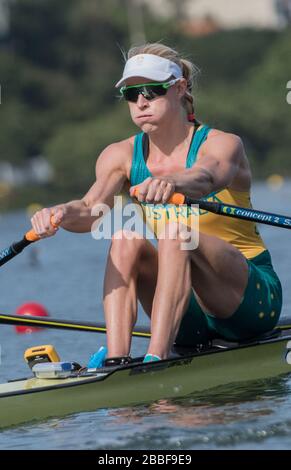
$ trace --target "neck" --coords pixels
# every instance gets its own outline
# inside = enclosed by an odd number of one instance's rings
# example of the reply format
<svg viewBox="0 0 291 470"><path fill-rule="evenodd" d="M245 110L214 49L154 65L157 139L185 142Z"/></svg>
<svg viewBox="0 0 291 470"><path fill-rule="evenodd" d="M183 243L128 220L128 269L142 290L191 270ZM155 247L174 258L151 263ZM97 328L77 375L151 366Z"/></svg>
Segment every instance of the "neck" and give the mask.
<svg viewBox="0 0 291 470"><path fill-rule="evenodd" d="M176 118L170 118L162 123L161 124L158 129L148 132L150 143L151 154L157 157L163 156L169 157L174 154L176 149L180 151L185 148L188 149L192 135L193 123L189 122L185 116L182 116L177 113Z"/></svg>

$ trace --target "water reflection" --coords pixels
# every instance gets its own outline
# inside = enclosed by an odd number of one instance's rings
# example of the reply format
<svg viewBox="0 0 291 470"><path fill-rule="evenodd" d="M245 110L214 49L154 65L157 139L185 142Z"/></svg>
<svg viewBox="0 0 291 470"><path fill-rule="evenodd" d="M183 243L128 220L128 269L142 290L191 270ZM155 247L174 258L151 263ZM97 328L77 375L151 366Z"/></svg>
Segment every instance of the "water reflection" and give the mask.
<svg viewBox="0 0 291 470"><path fill-rule="evenodd" d="M164 415L173 426L183 428L202 428L211 425L234 423L240 421L246 421L272 415L279 404L284 402L290 393L291 389L291 375L286 376L218 387L210 391L206 392L203 396L195 394L185 397L177 399L166 399L157 401L145 406L134 408L126 408L109 411L109 415L116 418L115 424L128 423L132 423L136 424L148 417L160 416Z"/></svg>

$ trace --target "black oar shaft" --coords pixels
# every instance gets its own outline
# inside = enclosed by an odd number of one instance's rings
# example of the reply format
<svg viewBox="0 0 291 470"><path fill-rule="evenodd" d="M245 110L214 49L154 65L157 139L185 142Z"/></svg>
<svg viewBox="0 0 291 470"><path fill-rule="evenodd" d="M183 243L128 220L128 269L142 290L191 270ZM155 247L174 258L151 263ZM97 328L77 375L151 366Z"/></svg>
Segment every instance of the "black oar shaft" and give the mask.
<svg viewBox="0 0 291 470"><path fill-rule="evenodd" d="M25 316L13 315L8 315L0 314L0 323L4 324L13 325L22 325L27 326L48 328L68 330L81 331L102 333L106 334L106 328L103 323L85 322L70 321L66 320L42 317L23 315ZM150 333L147 328L137 327L133 333L133 336L148 338L150 337Z"/></svg>
<svg viewBox="0 0 291 470"><path fill-rule="evenodd" d="M3 265L16 256L17 253L14 252L12 246L10 246L10 247L1 251L0 256L0 266L2 266Z"/></svg>
<svg viewBox="0 0 291 470"><path fill-rule="evenodd" d="M185 198L185 203L189 206L193 204L199 205L199 208L220 215L263 224L275 226L288 229L291 229L291 218L286 216L267 212L263 211L259 211L251 208L245 208L228 204L200 200L196 200Z"/></svg>
<svg viewBox="0 0 291 470"><path fill-rule="evenodd" d="M200 199L192 199L187 197L180 193L174 193L168 201L168 204L183 205L185 204L189 206L194 205L198 205L200 209L220 215L257 223L289 229L291 229L291 217L286 216L263 211L259 211L252 208L246 208L220 202L216 202ZM138 197L138 190L136 187L135 193L135 197Z"/></svg>
<svg viewBox="0 0 291 470"><path fill-rule="evenodd" d="M13 258L23 251L23 249L29 245L34 242L29 240L24 237L21 241L13 243L9 248L5 249L0 252L0 266L4 265L6 263Z"/></svg>

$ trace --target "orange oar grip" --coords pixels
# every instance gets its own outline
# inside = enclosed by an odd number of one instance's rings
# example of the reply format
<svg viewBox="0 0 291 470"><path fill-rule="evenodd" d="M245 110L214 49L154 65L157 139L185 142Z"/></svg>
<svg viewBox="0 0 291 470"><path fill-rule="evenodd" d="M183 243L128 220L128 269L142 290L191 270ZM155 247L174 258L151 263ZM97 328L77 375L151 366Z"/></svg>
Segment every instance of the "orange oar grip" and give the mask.
<svg viewBox="0 0 291 470"><path fill-rule="evenodd" d="M185 202L185 197L183 194L179 193L174 193L170 198L168 201L168 203L178 205L184 204ZM134 196L137 197L138 195L138 188L135 188L134 192Z"/></svg>
<svg viewBox="0 0 291 470"><path fill-rule="evenodd" d="M40 239L39 234L38 236L32 228L31 230L26 233L25 236L25 237L28 241L33 242L38 241ZM59 226L53 222L53 215L52 215L50 220L51 224L54 228L57 228Z"/></svg>
<svg viewBox="0 0 291 470"><path fill-rule="evenodd" d="M179 193L174 193L170 198L168 202L176 205L181 205L185 203L185 196L183 194Z"/></svg>
<svg viewBox="0 0 291 470"><path fill-rule="evenodd" d="M26 239L31 242L34 242L40 239L40 238L35 232L32 228L31 230L26 233L25 236Z"/></svg>

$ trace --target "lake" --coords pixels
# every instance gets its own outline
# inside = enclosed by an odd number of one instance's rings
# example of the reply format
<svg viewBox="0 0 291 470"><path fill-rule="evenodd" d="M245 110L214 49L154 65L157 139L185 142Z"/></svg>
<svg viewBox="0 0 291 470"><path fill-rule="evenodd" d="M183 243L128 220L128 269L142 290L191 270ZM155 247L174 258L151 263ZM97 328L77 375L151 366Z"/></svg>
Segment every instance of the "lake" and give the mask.
<svg viewBox="0 0 291 470"><path fill-rule="evenodd" d="M83 413L60 419L52 419L44 422L25 425L0 432L0 449L170 449L174 450L195 449L291 449L291 376L225 387L217 392L174 400L164 400L132 408L104 409L89 413ZM58 235L27 248L24 253L1 268L0 273L0 313L14 313L19 305L29 301L40 302L48 309L52 317L84 321L103 321L102 294L105 263L109 242L93 240L89 234L82 235L59 231ZM12 378L29 375L29 370L23 359L25 349L34 345L53 343L63 360L72 360L86 364L91 354L105 344L105 335L55 330L44 330L28 335L17 335L12 326L0 325L1 356L0 377L2 382ZM291 283L290 231L279 228L260 226L260 231L272 255L274 265L281 279L284 293L284 308L282 316L291 317L291 292L287 289ZM262 183L256 183L253 192L253 206L258 209L291 215L291 182L286 182L280 190L272 190ZM18 240L31 224L24 211L0 216L0 245L3 249L14 240ZM147 339L133 338L132 355L140 355L146 353ZM142 311L139 318L139 325L148 325L148 320Z"/></svg>

